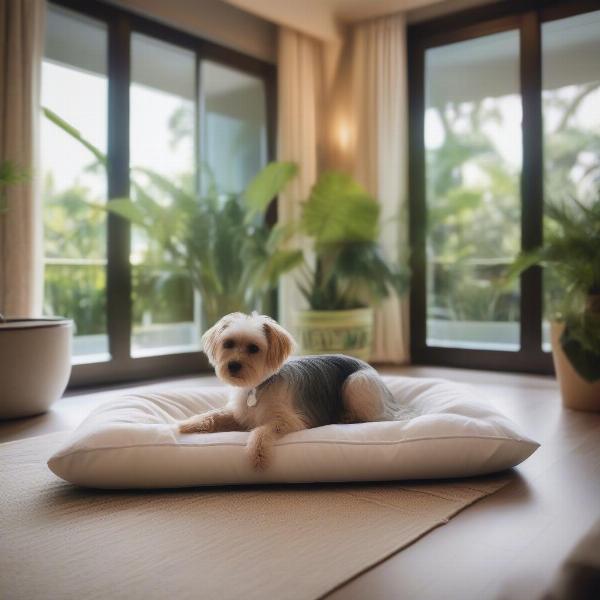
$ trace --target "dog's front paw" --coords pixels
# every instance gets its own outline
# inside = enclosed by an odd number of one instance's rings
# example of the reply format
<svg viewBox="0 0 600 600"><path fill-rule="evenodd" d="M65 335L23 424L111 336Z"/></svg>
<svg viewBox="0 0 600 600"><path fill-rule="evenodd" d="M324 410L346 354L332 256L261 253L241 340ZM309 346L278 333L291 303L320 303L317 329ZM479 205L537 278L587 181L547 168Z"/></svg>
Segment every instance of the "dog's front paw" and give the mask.
<svg viewBox="0 0 600 600"><path fill-rule="evenodd" d="M267 469L271 461L271 448L264 435L259 432L252 432L248 443L247 450L248 456L252 466L255 470L260 471Z"/></svg>
<svg viewBox="0 0 600 600"><path fill-rule="evenodd" d="M214 419L209 416L198 415L181 422L179 425L179 431L182 433L193 433L197 432L202 433L214 432Z"/></svg>

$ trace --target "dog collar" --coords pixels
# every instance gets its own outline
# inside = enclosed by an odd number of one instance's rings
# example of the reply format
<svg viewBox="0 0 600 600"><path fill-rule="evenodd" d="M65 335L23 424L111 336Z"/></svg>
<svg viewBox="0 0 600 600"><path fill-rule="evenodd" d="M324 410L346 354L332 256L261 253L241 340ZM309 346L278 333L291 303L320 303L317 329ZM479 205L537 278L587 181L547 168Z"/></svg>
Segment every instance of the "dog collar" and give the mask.
<svg viewBox="0 0 600 600"><path fill-rule="evenodd" d="M255 407L258 401L256 394L256 388L254 388L248 392L247 401L247 406L249 407Z"/></svg>

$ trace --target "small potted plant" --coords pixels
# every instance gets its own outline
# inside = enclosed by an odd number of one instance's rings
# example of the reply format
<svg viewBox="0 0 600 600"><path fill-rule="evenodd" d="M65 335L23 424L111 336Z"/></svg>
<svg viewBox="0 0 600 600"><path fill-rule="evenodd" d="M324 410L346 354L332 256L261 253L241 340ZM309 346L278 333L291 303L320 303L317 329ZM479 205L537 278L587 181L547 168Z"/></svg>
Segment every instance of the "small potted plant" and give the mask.
<svg viewBox="0 0 600 600"><path fill-rule="evenodd" d="M546 214L548 221L543 245L534 251L521 254L512 266L509 277L513 277L535 264L546 268L548 277L553 280L561 291L561 297L551 306L552 316L551 332L553 359L564 405L569 408L592 411L600 410L600 196L588 205L575 199L567 203L546 205Z"/></svg>
<svg viewBox="0 0 600 600"><path fill-rule="evenodd" d="M0 313L0 419L23 417L45 412L52 402L60 398L67 384L71 369L71 338L72 322L61 317L29 318L13 315L9 318ZM30 177L28 171L19 167L10 161L0 162L0 221L8 211L7 192L8 187L26 182Z"/></svg>
<svg viewBox="0 0 600 600"><path fill-rule="evenodd" d="M309 255L297 250L296 280L298 288L308 304L308 310L297 311L295 331L298 337L301 351L305 354L342 353L366 360L370 357L373 332L373 306L393 293L400 294L407 289L409 276L407 268L384 258L378 239L380 234L380 204L346 173L330 171L322 174L311 190L310 198L303 204L300 222L281 227L288 235L298 233L312 241Z"/></svg>

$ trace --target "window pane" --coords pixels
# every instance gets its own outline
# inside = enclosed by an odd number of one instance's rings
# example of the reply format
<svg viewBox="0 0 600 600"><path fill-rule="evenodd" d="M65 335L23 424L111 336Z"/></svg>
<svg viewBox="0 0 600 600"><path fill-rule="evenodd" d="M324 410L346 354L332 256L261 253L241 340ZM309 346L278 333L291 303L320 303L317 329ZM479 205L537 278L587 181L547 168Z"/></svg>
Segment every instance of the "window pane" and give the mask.
<svg viewBox="0 0 600 600"><path fill-rule="evenodd" d="M131 192L138 202L144 202L145 195L164 207L174 206L174 194L168 188L171 184L188 193L193 193L195 188L195 56L193 52L138 34L133 34L131 47L130 130ZM156 241L155 237L135 225L132 229L132 248L130 257L133 276L133 319L132 356L194 350L199 348L200 326L198 322L192 285L186 272L175 265L172 258ZM156 176L164 178L162 183Z"/></svg>
<svg viewBox="0 0 600 600"><path fill-rule="evenodd" d="M42 114L41 121L41 156L43 179L45 280L44 311L48 314L59 314L73 319L75 323L74 362L108 360L108 340L106 332L106 217L104 211L88 207L88 203L105 203L107 195L106 171L90 152ZM107 33L105 24L50 5L47 15L46 45L42 71L41 104L56 113L104 154L107 146Z"/></svg>
<svg viewBox="0 0 600 600"><path fill-rule="evenodd" d="M425 144L426 155L427 263L427 345L489 349L514 350L519 349L519 292L517 281L508 291L496 285L520 249L520 179L522 159L521 124L522 111L519 82L519 35L516 30L426 50Z"/></svg>
<svg viewBox="0 0 600 600"><path fill-rule="evenodd" d="M203 92L202 147L202 160L214 177L219 191L223 193L239 193L256 173L267 163L267 152L266 118L264 85L261 79L209 61L203 61L201 68L201 84Z"/></svg>
<svg viewBox="0 0 600 600"><path fill-rule="evenodd" d="M600 57L600 11L598 11L542 24L542 97L544 132L544 177L545 201L559 203L571 201L575 198L585 203L597 197L600 174ZM561 299L563 291L558 282L554 281L545 272L545 305ZM549 324L544 320L544 350L550 351Z"/></svg>
<svg viewBox="0 0 600 600"><path fill-rule="evenodd" d="M254 244L248 244L247 235L248 229L243 226L244 217L243 200L239 195L247 184L267 162L265 94L263 80L209 61L203 61L200 68L201 108L201 137L200 174L203 194L207 194L212 188L216 189L216 210L208 210L212 231L209 240L209 254L218 250L216 258L208 261L205 277L219 282L219 289L214 286L205 286L202 299L202 316L205 326L212 324L222 315L233 311L257 309L267 313L272 311L267 299L255 298L249 282L252 261L248 255ZM256 239L260 239L265 230L256 231Z"/></svg>

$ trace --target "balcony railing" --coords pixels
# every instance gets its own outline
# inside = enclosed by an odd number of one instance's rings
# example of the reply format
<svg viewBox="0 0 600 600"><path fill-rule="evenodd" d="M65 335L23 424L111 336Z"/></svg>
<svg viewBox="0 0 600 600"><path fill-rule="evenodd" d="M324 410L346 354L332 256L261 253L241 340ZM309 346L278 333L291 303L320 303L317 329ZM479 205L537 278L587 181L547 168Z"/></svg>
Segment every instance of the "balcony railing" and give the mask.
<svg viewBox="0 0 600 600"><path fill-rule="evenodd" d="M62 315L74 320L73 363L96 362L110 360L108 338L106 331L106 259L45 258L45 312ZM199 299L195 299L189 319L170 323L156 322L151 311L145 311L142 318L134 322L131 340L131 352L133 357L161 354L168 354L198 350L200 334ZM149 265L132 265L134 279L137 273L149 271L156 268Z"/></svg>

